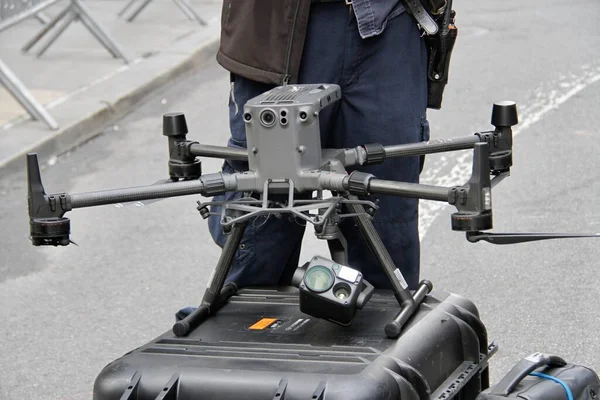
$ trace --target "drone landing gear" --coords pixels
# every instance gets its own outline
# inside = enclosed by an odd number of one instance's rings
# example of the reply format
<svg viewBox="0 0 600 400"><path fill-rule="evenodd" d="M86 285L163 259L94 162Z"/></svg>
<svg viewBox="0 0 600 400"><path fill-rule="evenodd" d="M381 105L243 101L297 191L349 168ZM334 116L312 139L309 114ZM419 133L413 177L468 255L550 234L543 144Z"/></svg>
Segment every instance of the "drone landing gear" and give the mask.
<svg viewBox="0 0 600 400"><path fill-rule="evenodd" d="M362 309L372 296L374 289L372 285L364 279L360 273L345 266L348 264L346 241L337 224L328 218L323 224L316 225L318 238L327 240L333 261L331 265L330 283L326 289L314 291L308 288L304 279L311 266L299 267L292 284L301 289L301 307L308 312L342 325L348 325L357 309ZM407 283L399 270L394 264L370 218L373 212L368 213L356 196L349 196L349 202L345 204L355 220L368 246L382 266L392 285L393 293L401 308L395 318L385 326L386 336L393 339L399 336L404 325L414 313L432 288L430 281L422 281L413 296L409 291ZM237 286L233 282L223 285L231 267L234 255L240 244L249 220L245 219L234 224L208 284L200 306L183 319L175 323L173 327L174 334L179 337L186 336L222 307L237 291ZM313 267L324 269L322 261ZM347 279L351 272L357 275ZM320 315L326 313L327 318Z"/></svg>
<svg viewBox="0 0 600 400"><path fill-rule="evenodd" d="M431 282L422 280L413 297L410 293L407 284L401 272L394 264L388 252L375 228L371 219L367 217L363 206L359 204L348 204L348 207L354 212L358 214L355 219L362 235L373 253L382 267L390 282L395 296L400 305L401 309L393 321L386 325L385 332L388 337L392 339L397 338L400 334L403 326L415 312L426 296L433 288ZM354 196L350 196L351 199L358 199Z"/></svg>
<svg viewBox="0 0 600 400"><path fill-rule="evenodd" d="M186 336L225 304L229 298L237 292L237 286L232 281L224 285L225 280L231 268L234 256L240 244L248 222L244 221L234 225L222 250L221 255L208 283L200 306L195 310L183 319L175 323L173 327L174 334L179 337Z"/></svg>
<svg viewBox="0 0 600 400"><path fill-rule="evenodd" d="M333 261L318 257L313 258L310 262L299 268L294 276L293 285L300 289L300 307L303 312L345 326L349 324L357 309L362 309L373 294L374 287L365 280L360 272L348 267L347 246L346 241L336 221L337 213L326 219L322 225L315 225L316 237L327 240ZM393 293L400 306L400 310L393 320L387 324L385 331L388 337L393 339L398 337L404 325L414 313L433 287L429 281L422 281L413 296L408 289L408 285L401 272L395 265L374 226L371 219L376 209L366 210L357 197L350 194L344 204L348 211L348 215L353 217L367 245L381 266L392 288Z"/></svg>

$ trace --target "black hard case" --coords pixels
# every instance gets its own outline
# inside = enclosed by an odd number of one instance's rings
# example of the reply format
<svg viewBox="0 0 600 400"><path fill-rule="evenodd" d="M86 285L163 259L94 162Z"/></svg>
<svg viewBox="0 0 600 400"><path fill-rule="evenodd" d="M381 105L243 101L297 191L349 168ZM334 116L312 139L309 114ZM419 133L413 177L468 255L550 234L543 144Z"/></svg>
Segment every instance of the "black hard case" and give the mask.
<svg viewBox="0 0 600 400"><path fill-rule="evenodd" d="M499 383L481 393L477 400L505 400L509 399L530 400L567 400L568 396L566 390L561 384L547 378L530 375L531 371L557 378L569 387L574 400L600 400L600 380L595 371L584 366L565 362L560 358L553 356L552 357L562 361L557 366L550 363L540 367L536 365L544 364L539 362L535 365L529 361L539 357L542 353L534 353L533 355L525 358L511 369Z"/></svg>
<svg viewBox="0 0 600 400"><path fill-rule="evenodd" d="M473 399L489 385L487 361L496 348L488 343L486 330L473 303L462 297L447 293L431 292L397 339L387 339L383 328L398 312L398 303L390 293L377 291L348 328L313 318L299 311L298 292L294 287L285 290L245 289L238 292L224 307L184 338L177 337L170 331L107 365L96 379L93 398L97 400L120 399L146 399L293 400L300 399L325 400L430 399ZM277 322L263 329L248 329L263 318L276 318Z"/></svg>

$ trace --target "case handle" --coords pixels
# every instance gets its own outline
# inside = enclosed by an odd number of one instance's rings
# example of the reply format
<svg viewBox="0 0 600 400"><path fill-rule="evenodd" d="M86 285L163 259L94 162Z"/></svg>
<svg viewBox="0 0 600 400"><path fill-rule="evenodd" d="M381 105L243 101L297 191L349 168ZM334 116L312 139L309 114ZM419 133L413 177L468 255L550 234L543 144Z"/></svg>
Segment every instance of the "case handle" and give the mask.
<svg viewBox="0 0 600 400"><path fill-rule="evenodd" d="M562 367L567 364L565 360L557 356L543 354L538 352L526 357L516 364L502 380L491 390L491 394L506 396L515 388L522 379L538 368L543 366L554 367Z"/></svg>

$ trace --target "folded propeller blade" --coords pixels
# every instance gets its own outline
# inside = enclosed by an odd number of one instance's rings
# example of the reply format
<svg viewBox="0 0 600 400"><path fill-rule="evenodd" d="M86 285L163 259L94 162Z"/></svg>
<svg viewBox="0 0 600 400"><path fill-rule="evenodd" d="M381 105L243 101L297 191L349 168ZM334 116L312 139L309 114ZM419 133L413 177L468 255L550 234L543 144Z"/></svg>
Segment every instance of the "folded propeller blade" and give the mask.
<svg viewBox="0 0 600 400"><path fill-rule="evenodd" d="M494 244L498 245L515 244L534 241L571 238L600 238L600 234L580 234L558 233L488 233L476 231L474 232L467 232L466 236L469 242L474 243L482 240Z"/></svg>

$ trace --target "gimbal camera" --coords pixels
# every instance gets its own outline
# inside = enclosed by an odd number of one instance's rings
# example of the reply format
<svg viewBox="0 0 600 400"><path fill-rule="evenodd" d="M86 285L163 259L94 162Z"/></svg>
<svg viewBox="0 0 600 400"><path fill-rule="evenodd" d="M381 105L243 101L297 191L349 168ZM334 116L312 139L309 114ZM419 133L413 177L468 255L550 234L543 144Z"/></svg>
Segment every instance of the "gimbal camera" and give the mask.
<svg viewBox="0 0 600 400"><path fill-rule="evenodd" d="M344 217L354 219L366 242L385 272L400 307L399 314L384 327L388 337L394 338L432 288L431 282L423 280L412 295L399 269L392 261L371 220L379 206L361 196L377 194L393 195L447 202L458 210L450 216L452 230L465 232L468 242L486 241L493 244L507 244L548 239L600 236L595 234L485 233L493 227L492 208L492 188L509 175L512 164L512 127L518 123L517 108L515 102L500 102L493 105L491 123L496 129L459 138L402 145L367 144L347 149L322 149L319 126L319 112L341 98L340 86L330 84L279 86L249 101L244 107L243 119L246 125L247 149L203 145L187 139L188 130L184 114L172 113L163 116L163 134L169 139L169 180L152 185L84 193L67 193L45 194L36 154L27 154L28 196L31 242L35 245L67 246L70 242L70 223L64 213L78 208L190 195L210 197L228 192L240 192L247 194L236 200L198 203L198 209L203 219L212 214L210 206L220 206L220 223L228 238L207 287L200 307L172 328L176 335L185 336L206 318L217 311L237 289L234 283L224 283L247 224L256 217L274 214L288 214L314 225L316 236L328 242L331 258L316 256L296 271L292 283L300 292L300 308L304 313L342 325L350 324L355 313L369 301L374 289L347 261L346 242L337 225ZM465 184L451 188L386 180L359 171L347 172L346 168L381 163L387 159L461 150L473 149L472 175ZM228 174L223 172L203 174L199 156L248 161L249 171ZM273 201L273 195L287 197L286 201ZM325 198L322 191L330 191L333 196ZM299 198L301 194L311 194L310 198Z"/></svg>

